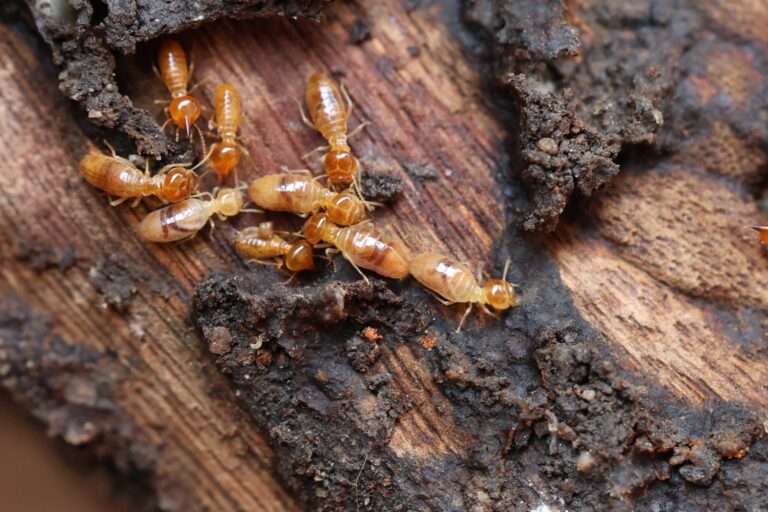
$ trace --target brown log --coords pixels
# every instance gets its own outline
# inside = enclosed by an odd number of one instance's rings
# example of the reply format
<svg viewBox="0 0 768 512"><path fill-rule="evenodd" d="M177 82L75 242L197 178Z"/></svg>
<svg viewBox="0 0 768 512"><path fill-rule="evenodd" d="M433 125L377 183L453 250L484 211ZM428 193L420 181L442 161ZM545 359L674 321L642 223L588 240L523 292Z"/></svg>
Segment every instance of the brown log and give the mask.
<svg viewBox="0 0 768 512"><path fill-rule="evenodd" d="M674 122L669 153L629 152L612 187L590 203L578 204L551 237L519 232L527 204L517 173L516 118L503 112L484 65L456 36L469 37L456 5L430 4L411 9L406 1L336 3L322 24L275 19L246 22L219 21L179 36L194 52L198 96L209 105L220 80L237 84L244 100L243 141L249 152L239 171L240 180L304 165L300 156L323 142L301 122L295 104L311 71L339 72L356 105L352 123L374 122L351 141L368 170L402 179L402 194L374 213L376 225L416 253L432 249L472 263L491 276L500 272L507 256L514 261L510 279L520 285L521 304L498 320L474 314L462 335L452 333L464 309L442 307L410 281L364 284L344 262L288 284L273 269L248 267L232 251L233 231L263 220L247 213L187 243L162 246L140 242L134 229L150 206L110 208L106 197L79 178L76 164L88 147L101 145L56 88L56 74L41 43L19 24L0 25L0 147L8 165L0 178L0 382L66 443L86 447L145 489L148 504L171 510L292 510L307 509L420 510L589 509L613 502L615 506L698 505L723 508L766 505L764 421L768 400L765 340L768 293L765 251L744 227L760 220L754 189L765 180L766 142L760 129L744 137L766 96L765 51L751 45L763 32L734 37L733 19L721 16L718 2L704 2L698 14L718 26L718 43L701 40L710 64L681 78L680 91L696 99L699 114L712 122L687 141L682 121ZM165 91L151 71L152 43L118 62L118 81L137 106L152 110ZM741 0L737 10L745 20L768 20L760 2ZM280 227L299 229L301 220L273 214ZM384 336L381 340L366 339L367 327Z"/></svg>

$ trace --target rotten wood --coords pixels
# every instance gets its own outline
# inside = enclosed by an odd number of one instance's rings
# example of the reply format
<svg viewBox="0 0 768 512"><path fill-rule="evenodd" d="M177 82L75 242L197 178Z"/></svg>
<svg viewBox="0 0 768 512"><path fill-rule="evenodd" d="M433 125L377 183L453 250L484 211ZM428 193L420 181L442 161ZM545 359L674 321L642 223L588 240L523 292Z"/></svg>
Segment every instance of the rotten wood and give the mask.
<svg viewBox="0 0 768 512"><path fill-rule="evenodd" d="M758 30L733 39L734 30L768 21L760 3L742 0L733 8L745 22L735 27L718 2L705 2L699 13L721 38L688 52L711 55L708 66L694 69L679 87L698 100L697 113L713 122L665 155L629 154L612 188L568 216L552 237L518 232L527 211L524 189L503 156L509 147L505 130L519 120L498 113L503 102L482 74L490 69L457 39L459 6L431 4L412 9L398 1L336 4L322 24L284 20L220 21L180 36L184 45L194 47L198 96L210 105L217 82L227 80L240 87L245 115L242 131L250 156L240 166L240 180L304 164L299 157L322 141L300 122L294 99L302 97L304 78L314 70L340 72L356 106L353 122L374 121L351 142L367 169L400 178L403 192L389 205L374 212L377 224L416 253L433 249L473 263L493 276L509 256L514 261L511 280L520 284L521 305L498 321L475 315L462 335L451 334L462 311L442 307L409 282L363 287L345 265L284 287L272 269L252 269L238 260L231 246L234 231L263 219L250 213L182 245L142 244L133 229L150 208L109 207L105 197L78 178L75 164L92 141L56 88L56 71L45 62L46 47L20 25L0 25L0 145L9 165L0 178L0 380L67 443L88 446L153 493L148 503L168 510L431 509L493 509L524 505L588 509L608 499L625 506L665 503L719 503L726 508L746 499L739 481L755 486L754 503L765 503L763 425L768 399L768 362L764 349L768 295L765 254L745 227L760 220L753 188L764 181L766 147L762 130L750 130L749 117L765 94L765 68L751 43L765 36ZM282 341L260 323L265 303L303 305L309 317L338 291L354 299L347 314L328 313L328 337L303 324L294 338ZM136 104L151 111L164 90L151 71L152 42L118 61L118 81ZM365 327L373 325L385 334L375 354L366 353ZM282 228L298 229L300 221L275 215ZM276 313L274 322L293 327L294 318ZM687 119L679 119L670 137L680 137ZM251 336L270 338L263 348ZM371 37L357 37L364 23ZM719 479L721 465L732 478Z"/></svg>

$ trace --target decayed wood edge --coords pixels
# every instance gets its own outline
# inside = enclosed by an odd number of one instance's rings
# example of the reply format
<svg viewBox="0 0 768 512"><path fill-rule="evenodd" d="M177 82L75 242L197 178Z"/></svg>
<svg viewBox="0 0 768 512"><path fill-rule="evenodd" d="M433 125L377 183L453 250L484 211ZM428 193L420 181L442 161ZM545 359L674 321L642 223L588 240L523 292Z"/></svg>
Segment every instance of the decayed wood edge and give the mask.
<svg viewBox="0 0 768 512"><path fill-rule="evenodd" d="M185 327L191 286L212 268L241 269L223 238L200 239L186 246L159 248L142 246L124 226L135 225L143 210L107 209L103 196L82 185L73 169L85 140L73 131L67 107L46 84L26 43L6 33L4 51L16 56L6 64L3 79L3 151L18 166L2 177L4 229L2 235L4 293L12 292L36 311L53 315L58 333L71 342L116 351L131 374L116 400L153 441L164 444L159 461L163 471L197 505L225 508L243 504L261 508L277 502L290 507L290 502L256 459L268 464L269 449L233 404L224 381L204 365L195 337ZM456 175L424 186L408 181L404 197L393 210L380 213L386 226L419 248L450 240L445 250L474 261L486 261L488 245L498 236L500 214L491 171L500 142L498 124L477 100L475 75L466 69L453 42L435 23L435 13L420 11L407 18L397 7L395 20L374 15L383 5L370 8L375 37L366 48L348 50L347 83L365 115L377 120L378 127L355 144L372 158L378 156L402 173L399 161L432 161L426 144L409 147L403 142L409 138L422 142L425 131L449 137L439 149ZM284 124L280 115L293 109L290 94L300 92L301 78L310 65L289 72L272 63L279 58L260 53L253 57L254 67L269 71L262 79L241 68L233 73L254 88L244 131L257 134L258 144L248 143L259 173L283 163L299 165L296 156L317 141L296 122ZM97 290L88 274L115 253L128 254L147 274L134 276L138 292L126 301L127 314L100 307L105 288ZM604 252L591 240L568 243L552 242L552 252L568 274L582 275L585 261L598 270L601 262L621 270L625 262L615 251ZM313 64L338 65L338 51L355 11L343 6L328 28L307 27L307 47L314 46ZM49 270L39 273L13 255L21 240L63 255L78 239L76 266L66 271ZM202 31L208 52L199 66L215 76L230 76L229 59L211 60L210 49L237 56L236 43L212 31ZM379 97L360 93L374 76L368 67L369 53L391 56L379 62L394 86ZM670 361L675 370L665 383L690 398L689 386L702 389L696 369ZM594 288L566 279L585 310L598 299ZM633 304L611 302L599 312L610 318L617 307L628 313L627 320L614 324L616 329L631 329ZM493 212L470 213L470 229L475 236L462 232L467 204L494 204ZM234 433L256 457L232 455L229 440L219 440ZM266 43L296 28L263 26L265 34L257 39ZM437 226L422 233L401 227L418 212L418 224ZM436 58L411 60L409 44ZM674 339L676 333L661 323L659 340ZM407 124L401 133L396 127L409 117L421 123L417 130ZM717 366L703 375L728 374L728 368ZM473 176L476 189L461 188L468 176ZM705 320L703 329L717 333L716 325ZM526 283L522 292L535 293L535 283ZM413 96L435 102L423 106L408 96ZM609 255L593 262L583 254ZM24 153L28 147L44 147L40 153ZM64 297L73 297L72 309L65 309ZM43 84L39 98L28 92ZM480 148L471 148L466 140L479 140ZM433 100L428 92L440 91L443 96ZM211 400L209 396L223 393L224 400ZM42 114L61 121L51 125ZM401 108L406 108L406 117L395 116ZM36 107L31 112L22 107L30 103ZM212 85L202 88L209 98ZM614 344L609 330L601 329ZM695 312L698 304L685 304ZM163 288L170 298L162 299Z"/></svg>
<svg viewBox="0 0 768 512"><path fill-rule="evenodd" d="M19 164L16 174L3 177L3 259L3 295L13 294L34 315L50 315L56 334L70 344L115 352L129 374L112 398L147 441L160 450L154 469L159 502L168 508L229 509L292 509L296 506L269 474L272 452L235 404L222 377L207 367L187 320L192 286L213 269L242 268L225 240L199 238L185 246L153 247L139 242L131 229L146 209L108 208L104 196L81 183L75 165L88 143L72 122L68 105L61 100L47 75L36 65L38 54L29 41L5 32L3 53L12 55L3 74L5 152ZM399 8L400 21L385 17L386 7L371 7L371 16L387 22L376 31L399 38L388 42L372 41L369 50L385 66L406 66L399 71L410 79L402 84L391 69L384 81L394 81L376 95L367 95L363 84L381 81L376 70L368 68L366 52L356 51L342 67L348 72L347 81L364 116L396 130L376 133L383 141L364 134L356 141L365 158L399 170L436 161L433 151L449 149L447 165L457 168L472 164L477 171L489 169L498 150L500 128L487 112L465 104L475 79L462 60L450 57L459 51L438 20L439 11L423 12L411 21ZM346 47L347 28L357 14L342 9L343 24L338 19L325 29L310 25L258 25L262 42L283 38L288 43L302 31L308 38L294 48L294 53L314 44L319 50L294 70L277 57L269 85L248 69L229 69L242 42L229 39L226 25L195 33L199 40L198 77L234 76L246 88L243 92L247 114L243 132L262 144L248 144L253 160L261 164L247 169L276 169L280 163L299 167L298 156L319 141L299 123L292 97L300 97L304 77L311 69L334 69L338 53ZM454 186L423 189L421 183L408 181L407 191L395 212L383 212L393 235L411 239L411 247L441 246L439 239L460 241L441 248L462 258L481 262L493 236L501 226L500 204L487 192L495 188L490 174L478 172L473 187L461 193L473 203L490 206L472 214L452 207L464 176L453 174ZM54 260L74 248L76 264L72 268L36 270L28 263L49 250ZM438 132L440 144L409 145L414 131L428 141ZM113 295L122 283L113 282L123 268L129 292ZM414 58L408 47L439 56L439 60ZM475 152L468 155L455 143L470 140L477 144ZM163 91L155 83L143 97L148 104ZM423 193L438 203L425 211L417 197ZM430 106L410 100L412 93L430 99ZM431 223L437 232L420 232L414 227ZM496 128L470 136L476 125ZM406 20L409 31L403 35L397 23ZM212 90L204 86L201 94L210 99ZM467 229L476 233L475 237L459 236ZM338 47L323 44L329 37ZM427 91L441 91L435 99ZM398 148L394 155L384 148ZM468 115L453 118L461 110Z"/></svg>

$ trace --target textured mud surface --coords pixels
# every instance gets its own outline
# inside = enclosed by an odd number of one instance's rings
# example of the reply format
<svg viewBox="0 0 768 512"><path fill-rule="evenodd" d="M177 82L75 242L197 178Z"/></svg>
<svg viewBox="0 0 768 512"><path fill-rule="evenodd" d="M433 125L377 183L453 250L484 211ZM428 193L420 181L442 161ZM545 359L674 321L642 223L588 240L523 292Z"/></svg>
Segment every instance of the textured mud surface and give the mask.
<svg viewBox="0 0 768 512"><path fill-rule="evenodd" d="M692 409L646 383L626 381L594 333L580 323L547 264L532 265L540 281L552 286L552 291L510 313L505 322L455 335L442 335L446 326L431 318L432 300L417 291L394 294L383 282L322 282L304 287L264 287L261 279L215 276L197 288L196 320L220 371L229 376L244 407L270 436L277 451L280 471L288 486L314 509L413 510L507 510L544 503L576 510L592 510L606 506L627 507L641 494L646 505L675 511L680 504L717 504L731 508L747 502L768 502L766 485L759 476L766 463L763 443L756 445L756 455L746 455L765 431L761 420L742 407L714 404L709 410ZM511 255L516 259L530 257L524 250ZM746 457L740 464L729 461Z"/></svg>
<svg viewBox="0 0 768 512"><path fill-rule="evenodd" d="M61 70L59 77L61 91L84 109L90 122L99 127L121 132L134 141L140 153L163 157L181 152L170 137L162 132L155 116L134 106L130 98L119 91L116 73L115 53L126 54L134 53L137 43L198 26L202 23L225 17L240 19L262 16L301 16L317 19L330 0L307 0L268 2L221 0L205 0L196 2L153 0L139 2L27 0L40 33L52 49L54 62ZM152 69L149 61L146 69Z"/></svg>
<svg viewBox="0 0 768 512"><path fill-rule="evenodd" d="M708 67L711 52L721 46L746 48L746 53L757 57L764 69L764 53L747 17L735 12L727 27L713 24L729 10L724 3L667 0L583 2L486 0L466 3L465 18L485 31L495 49L498 78L508 85L519 112L519 124L512 127L513 144L522 158L519 174L532 200L531 211L522 223L526 230L553 230L570 197L577 191L588 197L619 173L620 153L638 145L655 145L659 151L677 150L686 144L690 130L701 131L700 118L700 95L686 78ZM766 145L765 126L759 109L746 115L751 121L734 122L736 137ZM755 86L744 92L764 98L753 105L764 105L765 87L758 81L749 81ZM715 118L731 117L720 110Z"/></svg>

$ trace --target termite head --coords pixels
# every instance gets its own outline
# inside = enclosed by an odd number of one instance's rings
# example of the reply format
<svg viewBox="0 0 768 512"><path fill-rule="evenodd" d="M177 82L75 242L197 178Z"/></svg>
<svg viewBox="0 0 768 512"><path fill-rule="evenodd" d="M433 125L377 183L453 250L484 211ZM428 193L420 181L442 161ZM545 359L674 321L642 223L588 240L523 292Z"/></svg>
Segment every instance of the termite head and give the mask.
<svg viewBox="0 0 768 512"><path fill-rule="evenodd" d="M303 270L314 270L315 268L313 257L313 249L309 242L303 241L292 244L292 245L289 251L285 256L285 266L290 270L296 272Z"/></svg>
<svg viewBox="0 0 768 512"><path fill-rule="evenodd" d="M346 193L335 194L327 208L327 212L331 221L337 224L346 226L356 224L364 220L366 213L366 208L363 202L357 196L344 192Z"/></svg>
<svg viewBox="0 0 768 512"><path fill-rule="evenodd" d="M307 240L311 244L317 244L322 240L324 235L330 224L330 220L328 215L324 213L319 213L311 216L306 222L303 229L303 233Z"/></svg>
<svg viewBox="0 0 768 512"><path fill-rule="evenodd" d="M162 186L162 195L165 200L169 202L176 202L186 198L193 193L197 187L198 181L198 176L192 171L181 167L177 167L168 171L165 175Z"/></svg>
<svg viewBox="0 0 768 512"><path fill-rule="evenodd" d="M497 310L505 310L515 305L515 294L514 287L505 280L491 279L482 287L482 302L492 307Z"/></svg>
<svg viewBox="0 0 768 512"><path fill-rule="evenodd" d="M255 231L258 238L265 240L272 238L274 234L274 227L273 222L267 221L259 224Z"/></svg>
<svg viewBox="0 0 768 512"><path fill-rule="evenodd" d="M175 124L180 128L185 130L188 137L190 136L191 128L196 122L202 111L201 106L196 98L186 95L173 99L168 108L169 115Z"/></svg>
<svg viewBox="0 0 768 512"><path fill-rule="evenodd" d="M217 193L215 199L217 206L217 212L225 216L234 216L241 212L244 205L243 197L241 191L236 188L222 188Z"/></svg>
<svg viewBox="0 0 768 512"><path fill-rule="evenodd" d="M347 150L331 150L325 155L323 163L324 168L332 184L347 186L351 184L360 171L360 164L358 159Z"/></svg>
<svg viewBox="0 0 768 512"><path fill-rule="evenodd" d="M234 145L219 143L217 143L212 150L210 158L212 164L219 176L221 183L225 181L230 173L237 165L240 159L240 150Z"/></svg>

